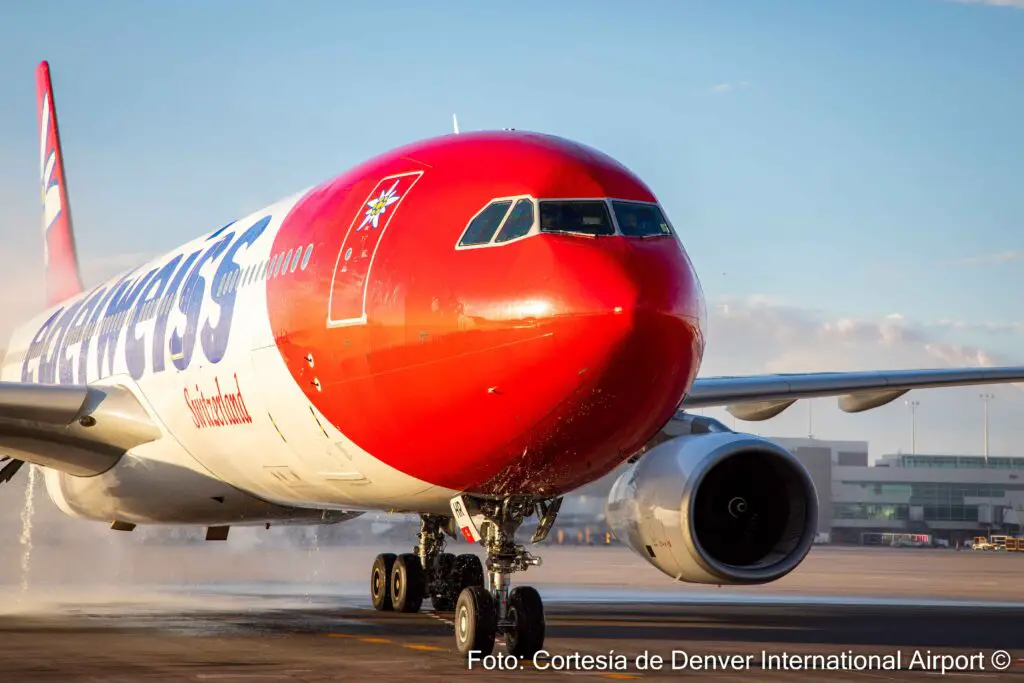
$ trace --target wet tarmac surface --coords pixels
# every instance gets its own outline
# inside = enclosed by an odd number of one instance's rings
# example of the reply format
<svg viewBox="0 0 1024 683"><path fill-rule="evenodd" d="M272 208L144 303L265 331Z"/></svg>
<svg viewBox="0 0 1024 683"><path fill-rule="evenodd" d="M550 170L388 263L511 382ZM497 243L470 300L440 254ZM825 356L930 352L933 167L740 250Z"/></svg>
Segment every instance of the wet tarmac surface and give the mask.
<svg viewBox="0 0 1024 683"><path fill-rule="evenodd" d="M21 590L17 555L7 555L6 586L0 585L0 682L271 681L448 681L468 675L501 681L540 676L589 680L668 680L686 676L726 680L835 680L969 678L1024 681L1024 556L890 549L819 548L790 576L767 586L720 587L674 584L633 554L618 548L544 548L545 565L515 579L539 588L547 606L547 654L535 661L468 663L455 653L450 614L401 615L372 610L364 576L377 549L356 547L305 551L229 547L134 547L122 543L98 554L97 548L38 547L33 553L28 590ZM1002 670L1001 650L1011 658Z"/></svg>
<svg viewBox="0 0 1024 683"><path fill-rule="evenodd" d="M922 670L929 663L941 668L942 660L927 660L928 655L960 655L960 669L945 674L1024 682L1024 607L994 604L985 606L935 602L920 605L820 600L814 604L774 601L665 601L661 595L642 594L630 602L548 602L547 657L512 664L514 670L493 670L495 662L469 664L455 653L450 614L425 612L409 615L373 612L365 598L332 594L293 595L258 583L143 592L135 599L73 603L51 602L45 609L33 608L0 614L0 681L230 681L450 680L456 676L482 676L488 680L516 680L525 676L661 680L687 675L739 680L753 676L763 680L847 680L933 677L942 673ZM817 665L841 670L793 670L809 655L824 655ZM999 671L998 649L1010 653L1009 670ZM649 664L656 655L664 658L660 666ZM588 663L585 655L606 657Z"/></svg>

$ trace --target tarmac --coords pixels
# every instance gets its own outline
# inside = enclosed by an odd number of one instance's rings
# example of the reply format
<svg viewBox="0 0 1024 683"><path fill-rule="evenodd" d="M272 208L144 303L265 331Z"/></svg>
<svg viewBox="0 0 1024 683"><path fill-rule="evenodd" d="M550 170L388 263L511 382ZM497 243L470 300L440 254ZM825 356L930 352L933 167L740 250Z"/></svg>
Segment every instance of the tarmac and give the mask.
<svg viewBox="0 0 1024 683"><path fill-rule="evenodd" d="M384 548L278 549L237 548L212 543L197 547L123 547L112 556L108 547L69 562L66 548L35 548L25 588L16 583L17 552L6 556L8 586L0 590L0 681L233 681L450 680L467 675L502 681L541 676L570 680L668 680L690 675L719 680L922 680L945 676L1024 681L1024 555L913 549L816 547L803 565L780 581L760 587L707 587L674 583L624 548L540 548L545 565L514 577L516 583L536 585L546 601L548 651L533 661L509 661L503 657L469 663L455 653L450 614L426 611L413 615L374 612L366 595L370 562Z"/></svg>

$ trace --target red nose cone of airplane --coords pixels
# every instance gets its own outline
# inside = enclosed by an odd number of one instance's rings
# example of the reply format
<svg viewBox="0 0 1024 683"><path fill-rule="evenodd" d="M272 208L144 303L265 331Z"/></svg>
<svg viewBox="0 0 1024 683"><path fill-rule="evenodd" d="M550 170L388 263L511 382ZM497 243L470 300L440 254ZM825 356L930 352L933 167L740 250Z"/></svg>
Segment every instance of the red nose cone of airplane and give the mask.
<svg viewBox="0 0 1024 683"><path fill-rule="evenodd" d="M552 494L570 490L602 476L645 445L674 413L698 373L703 350L703 300L699 283L679 243L669 236L645 240L619 237L588 239L574 236L544 235L553 273L546 321L542 326L551 336L550 356L543 366L526 371L518 379L547 411L522 436L504 449L505 466L482 486L486 493L522 492Z"/></svg>
<svg viewBox="0 0 1024 683"><path fill-rule="evenodd" d="M354 446L390 467L430 485L472 493L558 495L602 476L645 445L671 417L696 377L703 351L703 300L699 282L679 241L673 236L588 235L542 232L500 245L461 249L456 246L468 223L496 197L612 197L646 204L656 201L646 186L621 165L591 149L550 137L501 133L434 140L387 155L310 193L291 213L277 237L279 251L291 244L316 243L319 264L271 286L268 301L274 337L289 369L309 400ZM406 198L389 203L379 228L352 232L386 190ZM364 280L348 271L350 263L370 263ZM352 313L331 317L340 300Z"/></svg>

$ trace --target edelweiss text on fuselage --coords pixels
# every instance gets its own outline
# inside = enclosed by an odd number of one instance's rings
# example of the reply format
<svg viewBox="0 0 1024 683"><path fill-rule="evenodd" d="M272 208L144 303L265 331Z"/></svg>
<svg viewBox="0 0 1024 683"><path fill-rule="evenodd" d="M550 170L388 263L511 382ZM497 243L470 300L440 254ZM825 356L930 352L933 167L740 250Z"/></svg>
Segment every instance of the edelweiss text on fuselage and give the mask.
<svg viewBox="0 0 1024 683"><path fill-rule="evenodd" d="M207 361L217 363L223 358L231 332L237 289L214 286L240 270L236 256L261 236L273 217L268 214L238 234L233 223L207 237L204 246L181 252L141 275L134 271L113 282L94 288L53 313L35 334L22 365L22 382L84 384L113 374L118 353L122 355L129 374L137 380L149 373L159 373L168 369L168 361L180 371L191 365L197 343ZM217 309L202 316L206 301L212 301ZM206 284L213 268L210 288Z"/></svg>

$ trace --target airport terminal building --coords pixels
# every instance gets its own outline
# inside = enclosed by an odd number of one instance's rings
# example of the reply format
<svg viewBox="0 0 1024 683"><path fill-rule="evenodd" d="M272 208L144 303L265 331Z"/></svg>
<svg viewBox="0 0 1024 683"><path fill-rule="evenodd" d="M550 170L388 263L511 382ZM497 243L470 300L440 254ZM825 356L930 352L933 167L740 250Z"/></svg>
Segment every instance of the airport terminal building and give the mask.
<svg viewBox="0 0 1024 683"><path fill-rule="evenodd" d="M832 542L860 544L868 532L887 532L925 534L954 543L962 542L976 536L1002 533L1020 534L1024 520L1024 457L992 457L953 455L897 454L881 456L873 465L868 465L868 443L863 441L831 441L803 438L773 438L780 444L795 454L811 472L820 498L819 532L830 532Z"/></svg>

